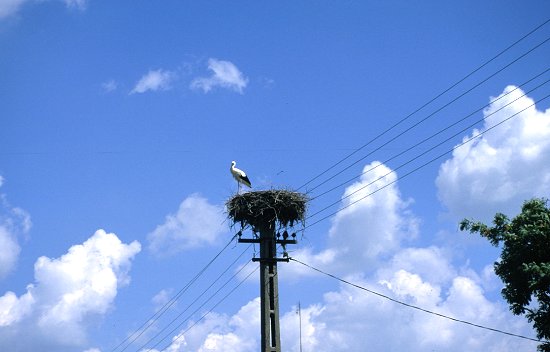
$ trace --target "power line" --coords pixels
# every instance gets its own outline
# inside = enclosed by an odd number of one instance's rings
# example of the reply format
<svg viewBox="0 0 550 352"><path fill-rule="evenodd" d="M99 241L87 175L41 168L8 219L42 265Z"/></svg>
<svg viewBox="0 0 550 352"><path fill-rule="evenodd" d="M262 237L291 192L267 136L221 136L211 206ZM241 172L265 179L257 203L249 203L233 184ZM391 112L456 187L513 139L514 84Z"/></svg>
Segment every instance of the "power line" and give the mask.
<svg viewBox="0 0 550 352"><path fill-rule="evenodd" d="M181 338L184 334L190 330L206 317L224 301L253 274L260 268L256 267L223 297L221 299L196 321L185 330L179 333L172 341L172 343L177 340ZM244 266L236 273L221 287L206 301L198 308L187 318L183 321L166 335L156 344L150 348L154 348L172 334L186 322L187 322L192 315L193 315L214 297L218 293L238 274L251 262L249 262ZM169 344L158 352L162 352L169 348L171 344Z"/></svg>
<svg viewBox="0 0 550 352"><path fill-rule="evenodd" d="M463 78L452 85L444 91L398 122L359 148L355 150L347 156L336 163L303 185L299 187L299 189L306 186L337 166L399 125L465 80L497 58L510 49L529 36L547 24L550 20L550 18L543 23L535 28L518 40L487 61ZM128 345L121 350L123 351L135 341L163 315L181 296L206 270L219 256L229 245L235 237L233 237L229 243L184 287L156 313L142 324L138 329L124 340L111 351L113 352L117 350L128 341L132 339ZM537 48L547 42L550 38L547 38L546 40L508 65L501 69L502 70ZM411 173L420 169L418 168L400 178L403 178L407 176ZM433 162L443 156L444 154L429 162ZM212 309L222 302L220 301ZM309 227L320 221L318 221L313 224L308 226ZM237 289L235 287L230 293ZM426 166L426 163L419 168ZM237 287L243 282L241 281ZM336 214L334 213L328 216Z"/></svg>
<svg viewBox="0 0 550 352"><path fill-rule="evenodd" d="M543 45L550 40L550 36L541 42L495 72L479 82L464 92L442 106L396 135L381 145L336 173L326 179L308 191L310 192L318 188L366 158L374 153L420 125L421 124L434 116L439 112L451 105L469 93L509 67L529 54ZM387 130L381 134L385 134ZM373 141L372 139L369 144ZM362 146L359 150L363 148Z"/></svg>
<svg viewBox="0 0 550 352"><path fill-rule="evenodd" d="M129 343L119 351L124 351L132 344L147 330L172 306L173 306L176 302L212 264L228 247L238 235L234 235L231 239L209 262L181 289L153 315L142 323L136 330L110 351L112 352L116 351L127 342Z"/></svg>
<svg viewBox="0 0 550 352"><path fill-rule="evenodd" d="M453 127L479 112L490 106L496 102L506 97L517 90L521 87L541 76L550 70L550 67L517 87L469 114L435 133L387 159L381 163L363 172L359 175L353 177L311 198L311 201L319 198L324 195L329 193L343 186L359 177L368 173L379 167L380 165L385 164L406 153L423 144L429 140ZM419 157L426 154L431 151L471 128L507 107L522 98L527 96L534 91L547 84L550 80L547 80L528 91L519 97L509 102L505 105L471 124L422 153L416 157L399 166L399 168L415 160Z"/></svg>
<svg viewBox="0 0 550 352"><path fill-rule="evenodd" d="M140 351L146 347L150 343L163 333L165 331L176 321L202 297L207 292L219 281L222 276L226 274L239 259L250 249L252 245L248 245L244 250L232 263L228 265L226 269L215 279L212 282L209 286L205 289L181 312L174 318L162 329L158 332L141 346L137 351ZM237 272L239 272L247 265L245 265Z"/></svg>
<svg viewBox="0 0 550 352"><path fill-rule="evenodd" d="M457 86L471 76L496 59L516 45L546 25L550 20L549 18L516 41L507 47L475 69L430 100L379 134L352 152L309 180L298 188L298 191L336 167L355 154L380 138L398 126L442 96Z"/></svg>
<svg viewBox="0 0 550 352"><path fill-rule="evenodd" d="M396 299L364 287L341 278L305 263L299 260L292 258L288 258L292 261L296 262L322 274L328 276L341 282L367 292L373 294L401 305L443 318L464 324L487 330L507 335L532 341L540 343L541 342L549 342L547 341L539 340L521 335L508 332L498 329L489 327L459 319L410 304L400 301Z"/></svg>
<svg viewBox="0 0 550 352"><path fill-rule="evenodd" d="M420 307L405 303L384 295L352 283L320 270L293 258L289 259L295 261L312 269L345 283L387 299L399 304L431 314L457 322L492 331L537 342L542 341L520 335L507 332L458 319L425 309ZM497 127L540 102L550 97L550 94L492 126L464 141L452 149L441 154L399 178L402 179L435 161L439 159L454 149L466 144L473 140L478 138L485 133ZM228 284L238 273L244 269L245 265L212 295L186 319L179 324L154 345L151 348L155 347L171 335L187 321L193 315L197 312ZM188 331L209 314L231 294L250 276L259 268L251 272L235 287L219 301L197 321L175 337L174 341L180 338ZM310 227L323 220L368 197L386 187L398 181L398 178L392 182L351 203L335 212L312 224L305 227ZM164 348L158 352L162 352L169 348L170 343ZM395 171L391 172L374 181L375 182ZM502 108L494 112L499 112Z"/></svg>
<svg viewBox="0 0 550 352"><path fill-rule="evenodd" d="M451 149L444 152L412 170L379 188L360 198L354 201L334 212L304 227L303 230L309 228L322 221L367 198L393 184L416 172L426 166L432 163L458 148L478 138L487 132L497 127L540 102L550 97L550 94L549 94L530 105L512 115L498 123L474 135ZM343 198L347 198L391 174L395 172L395 170L393 170L364 186L347 195ZM334 205L338 204L341 200L339 200L308 217L306 220L329 208ZM420 157L418 156L402 165L400 167Z"/></svg>

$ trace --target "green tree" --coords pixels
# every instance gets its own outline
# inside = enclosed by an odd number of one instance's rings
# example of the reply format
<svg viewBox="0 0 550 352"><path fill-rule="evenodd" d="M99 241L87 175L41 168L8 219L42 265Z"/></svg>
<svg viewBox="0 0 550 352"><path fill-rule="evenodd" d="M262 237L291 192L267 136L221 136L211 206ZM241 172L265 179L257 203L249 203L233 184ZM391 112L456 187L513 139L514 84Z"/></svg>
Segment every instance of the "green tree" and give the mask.
<svg viewBox="0 0 550 352"><path fill-rule="evenodd" d="M550 298L550 209L547 205L547 200L535 198L524 203L520 214L510 221L506 215L497 212L494 218L492 227L477 221L465 219L461 221L460 226L461 231L467 230L471 233L478 233L489 240L492 245L497 246L502 245L502 251L500 260L494 264L495 273L501 278L505 285L502 290L502 294L509 304L512 312L516 315L525 315L536 331L538 339L545 340L538 347L539 351L550 352Z"/></svg>

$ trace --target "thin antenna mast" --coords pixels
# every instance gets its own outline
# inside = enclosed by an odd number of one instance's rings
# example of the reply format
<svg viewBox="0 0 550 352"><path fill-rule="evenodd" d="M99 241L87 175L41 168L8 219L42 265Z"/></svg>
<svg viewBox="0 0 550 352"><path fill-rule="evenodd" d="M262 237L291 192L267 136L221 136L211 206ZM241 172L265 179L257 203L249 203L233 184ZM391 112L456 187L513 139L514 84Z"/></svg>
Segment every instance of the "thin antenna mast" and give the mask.
<svg viewBox="0 0 550 352"><path fill-rule="evenodd" d="M302 327L301 310L301 305L299 300L298 304L298 308L299 322L299 336L300 348L300 352L302 352Z"/></svg>

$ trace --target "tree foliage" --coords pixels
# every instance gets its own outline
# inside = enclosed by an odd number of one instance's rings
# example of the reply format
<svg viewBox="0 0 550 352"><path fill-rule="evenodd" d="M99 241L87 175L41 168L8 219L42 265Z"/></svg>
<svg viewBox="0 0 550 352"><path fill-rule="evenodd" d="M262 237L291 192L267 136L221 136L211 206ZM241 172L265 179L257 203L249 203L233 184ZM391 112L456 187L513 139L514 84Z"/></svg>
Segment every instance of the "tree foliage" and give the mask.
<svg viewBox="0 0 550 352"><path fill-rule="evenodd" d="M509 304L512 312L517 315L525 315L537 332L537 338L545 341L537 347L539 351L550 352L550 297L550 209L547 205L547 200L537 198L524 202L521 213L511 220L505 214L497 213L494 218L492 227L480 222L465 219L460 222L460 229L479 234L487 239L495 246L502 245L502 251L500 260L494 264L495 273L501 278L505 285L502 290L502 294Z"/></svg>

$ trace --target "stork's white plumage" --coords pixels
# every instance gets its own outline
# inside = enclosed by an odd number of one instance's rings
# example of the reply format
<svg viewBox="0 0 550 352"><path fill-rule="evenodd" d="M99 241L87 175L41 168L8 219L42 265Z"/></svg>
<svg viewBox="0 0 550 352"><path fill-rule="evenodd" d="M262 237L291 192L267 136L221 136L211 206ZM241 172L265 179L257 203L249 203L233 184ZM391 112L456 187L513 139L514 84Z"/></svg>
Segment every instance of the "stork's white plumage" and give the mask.
<svg viewBox="0 0 550 352"><path fill-rule="evenodd" d="M232 161L230 169L231 173L237 182L238 184L238 192L240 192L240 185L243 184L250 188L251 188L251 184L245 172L235 167L236 163L235 161Z"/></svg>

